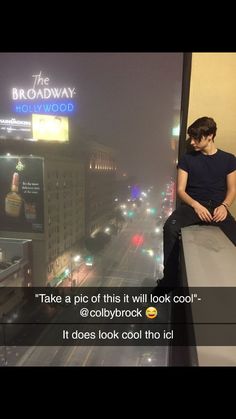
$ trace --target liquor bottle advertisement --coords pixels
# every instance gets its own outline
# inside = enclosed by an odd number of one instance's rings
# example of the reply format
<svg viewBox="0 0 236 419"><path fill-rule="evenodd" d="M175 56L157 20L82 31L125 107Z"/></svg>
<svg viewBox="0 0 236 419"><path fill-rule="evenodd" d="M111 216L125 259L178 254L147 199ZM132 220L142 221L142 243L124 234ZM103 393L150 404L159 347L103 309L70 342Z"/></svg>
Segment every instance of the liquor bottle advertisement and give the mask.
<svg viewBox="0 0 236 419"><path fill-rule="evenodd" d="M43 232L43 159L36 157L22 157L0 156L0 229L4 231L31 232Z"/></svg>

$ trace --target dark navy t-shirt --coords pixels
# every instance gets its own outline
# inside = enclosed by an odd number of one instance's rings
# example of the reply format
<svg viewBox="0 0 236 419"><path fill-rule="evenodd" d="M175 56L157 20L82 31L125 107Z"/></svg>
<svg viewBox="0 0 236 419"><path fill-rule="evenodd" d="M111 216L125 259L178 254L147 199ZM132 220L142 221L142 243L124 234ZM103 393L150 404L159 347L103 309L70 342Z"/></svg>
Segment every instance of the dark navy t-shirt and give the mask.
<svg viewBox="0 0 236 419"><path fill-rule="evenodd" d="M192 198L198 201L207 201L212 200L213 202L220 203L224 201L226 195L227 187L226 179L228 174L236 170L236 157L232 154L218 149L216 153L212 155L206 155L197 150L190 153L186 153L180 160L177 167L188 173L188 177L186 191Z"/></svg>

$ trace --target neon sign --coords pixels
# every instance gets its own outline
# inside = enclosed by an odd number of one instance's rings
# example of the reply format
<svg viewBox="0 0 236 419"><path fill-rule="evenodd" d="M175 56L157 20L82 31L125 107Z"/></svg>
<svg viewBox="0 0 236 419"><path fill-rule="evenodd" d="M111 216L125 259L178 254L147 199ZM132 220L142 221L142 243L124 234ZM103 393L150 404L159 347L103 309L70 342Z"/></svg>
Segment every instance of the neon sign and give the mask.
<svg viewBox="0 0 236 419"><path fill-rule="evenodd" d="M37 75L31 75L34 80L32 88L28 89L19 89L15 87L12 90L12 100L22 100L49 99L71 99L75 96L76 92L75 88L66 87L60 88L53 88L49 87L50 78L46 77L42 78L42 71Z"/></svg>
<svg viewBox="0 0 236 419"><path fill-rule="evenodd" d="M47 101L33 102L29 103L24 101L21 101L13 103L13 107L12 110L14 113L29 114L37 113L40 114L44 113L45 114L51 114L51 115L60 113L61 114L70 114L74 113L76 109L76 105L74 101L69 101L63 100L65 101Z"/></svg>
<svg viewBox="0 0 236 419"><path fill-rule="evenodd" d="M11 96L13 101L13 112L25 114L29 113L62 114L70 114L75 112L76 105L73 99L76 94L76 90L75 87L50 87L50 78L43 76L41 70L38 74L32 75L33 81L32 87L26 89L15 87L12 88Z"/></svg>

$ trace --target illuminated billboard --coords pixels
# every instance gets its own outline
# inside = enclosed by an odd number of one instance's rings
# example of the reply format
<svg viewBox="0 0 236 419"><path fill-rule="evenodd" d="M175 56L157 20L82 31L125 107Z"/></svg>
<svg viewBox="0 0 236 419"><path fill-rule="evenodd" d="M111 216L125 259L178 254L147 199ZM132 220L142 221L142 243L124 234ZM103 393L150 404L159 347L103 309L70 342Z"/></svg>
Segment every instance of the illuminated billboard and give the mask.
<svg viewBox="0 0 236 419"><path fill-rule="evenodd" d="M14 139L18 140L23 139L31 139L32 137L32 125L31 118L18 118L6 116L6 117L1 116L0 119L0 139Z"/></svg>
<svg viewBox="0 0 236 419"><path fill-rule="evenodd" d="M26 88L22 87L14 87L11 89L12 109L14 113L28 114L33 114L37 113L40 114L63 115L73 114L76 109L76 104L74 100L76 93L75 87L61 86L54 86L47 74L43 74L41 70L38 74L32 75L33 82Z"/></svg>
<svg viewBox="0 0 236 419"><path fill-rule="evenodd" d="M36 141L41 140L46 141L65 142L69 141L69 126L68 117L63 116L59 116L39 114L35 114L28 116L28 118L16 118L11 116L3 117L0 116L0 139L27 140Z"/></svg>
<svg viewBox="0 0 236 419"><path fill-rule="evenodd" d="M0 156L0 230L6 231L27 232L37 232L42 233L44 230L44 216L43 193L43 159L38 157Z"/></svg>
<svg viewBox="0 0 236 419"><path fill-rule="evenodd" d="M3 95L1 102L0 125L0 139L27 140L36 141L40 140L47 141L69 142L69 119L75 113L77 106L75 99L77 92L75 87L69 84L59 83L55 81L46 73L39 71L30 76L28 75L25 81L23 75L18 75L16 69L16 74L12 83L8 81L5 86L1 86Z"/></svg>
<svg viewBox="0 0 236 419"><path fill-rule="evenodd" d="M37 140L56 141L64 142L68 141L68 119L67 117L47 115L33 114L32 117L32 125L33 139Z"/></svg>

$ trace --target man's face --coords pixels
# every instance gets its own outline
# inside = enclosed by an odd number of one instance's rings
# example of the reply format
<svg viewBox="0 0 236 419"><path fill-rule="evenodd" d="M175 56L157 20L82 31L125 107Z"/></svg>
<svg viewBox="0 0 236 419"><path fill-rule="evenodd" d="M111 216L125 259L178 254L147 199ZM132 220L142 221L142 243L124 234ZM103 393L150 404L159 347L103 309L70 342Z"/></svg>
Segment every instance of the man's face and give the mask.
<svg viewBox="0 0 236 419"><path fill-rule="evenodd" d="M190 143L194 149L196 151L200 151L205 149L209 144L209 143L212 139L212 135L208 136L203 136L200 141L192 137Z"/></svg>

